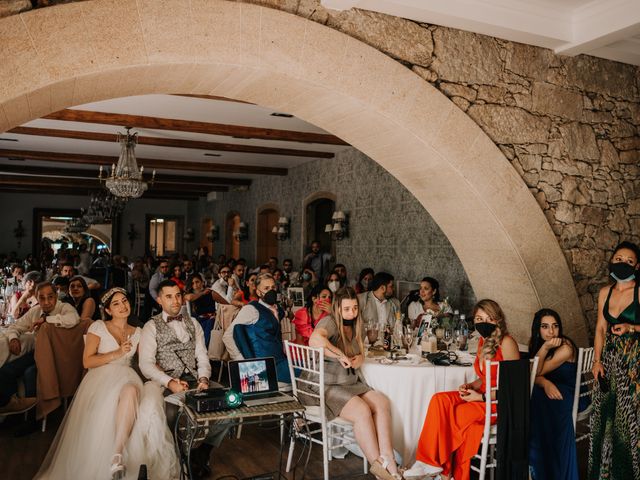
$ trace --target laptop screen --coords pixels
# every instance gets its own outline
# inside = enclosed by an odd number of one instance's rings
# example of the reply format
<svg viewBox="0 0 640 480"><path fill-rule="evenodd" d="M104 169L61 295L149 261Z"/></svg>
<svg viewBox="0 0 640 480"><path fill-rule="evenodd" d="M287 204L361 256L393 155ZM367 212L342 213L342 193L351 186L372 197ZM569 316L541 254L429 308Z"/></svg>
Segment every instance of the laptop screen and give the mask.
<svg viewBox="0 0 640 480"><path fill-rule="evenodd" d="M244 395L249 397L253 394L269 392L278 392L278 387L275 366L275 360L271 357L264 358L250 359L229 362L229 369L230 383L233 390L241 392Z"/></svg>

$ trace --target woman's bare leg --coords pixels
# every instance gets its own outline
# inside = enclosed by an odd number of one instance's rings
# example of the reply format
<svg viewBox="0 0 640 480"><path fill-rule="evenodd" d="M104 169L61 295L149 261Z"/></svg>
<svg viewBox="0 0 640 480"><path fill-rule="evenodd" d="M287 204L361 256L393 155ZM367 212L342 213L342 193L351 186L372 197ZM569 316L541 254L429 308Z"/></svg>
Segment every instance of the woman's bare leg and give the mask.
<svg viewBox="0 0 640 480"><path fill-rule="evenodd" d="M135 385L128 383L123 386L120 392L115 421L116 423L116 429L114 449L114 454L122 454L135 422L137 413L137 408L139 401L139 390Z"/></svg>
<svg viewBox="0 0 640 480"><path fill-rule="evenodd" d="M393 450L392 441L392 431L390 405L388 398L382 393L375 391L369 391L361 397L368 405L372 413L375 424L380 454L386 458L390 463L388 468L391 473L397 473L397 467Z"/></svg>
<svg viewBox="0 0 640 480"><path fill-rule="evenodd" d="M368 461L372 464L380 455L375 425L369 405L361 398L356 396L347 402L340 413L340 417L344 418L352 423L357 444L359 445Z"/></svg>

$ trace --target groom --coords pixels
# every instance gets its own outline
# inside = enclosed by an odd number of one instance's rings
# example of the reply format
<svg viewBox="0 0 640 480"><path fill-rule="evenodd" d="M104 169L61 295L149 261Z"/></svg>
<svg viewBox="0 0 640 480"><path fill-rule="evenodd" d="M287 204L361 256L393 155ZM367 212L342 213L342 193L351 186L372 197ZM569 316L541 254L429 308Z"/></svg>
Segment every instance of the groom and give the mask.
<svg viewBox="0 0 640 480"><path fill-rule="evenodd" d="M159 387L158 391L164 395L186 391L190 388L201 390L208 388L211 369L203 331L198 321L181 313L183 304L182 292L177 284L169 279L159 283L157 301L162 309L161 313L150 318L143 328L139 346L139 367L144 376ZM212 432L201 447L194 450L191 457L195 463L193 470L197 477L206 476L211 473L209 462L212 446L219 444L228 428L221 428L216 432ZM167 415L170 426L173 427L176 412L171 410L172 405L167 405Z"/></svg>

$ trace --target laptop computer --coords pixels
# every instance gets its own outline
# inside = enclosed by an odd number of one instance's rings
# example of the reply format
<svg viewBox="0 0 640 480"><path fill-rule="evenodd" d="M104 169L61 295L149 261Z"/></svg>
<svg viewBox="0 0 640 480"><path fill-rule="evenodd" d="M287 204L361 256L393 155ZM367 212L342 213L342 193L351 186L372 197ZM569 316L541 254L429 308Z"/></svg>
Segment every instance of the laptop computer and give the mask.
<svg viewBox="0 0 640 480"><path fill-rule="evenodd" d="M248 406L252 406L286 402L294 400L291 396L279 391L276 370L275 359L271 357L248 359L229 362L229 379L232 390L242 393L243 399L243 403Z"/></svg>

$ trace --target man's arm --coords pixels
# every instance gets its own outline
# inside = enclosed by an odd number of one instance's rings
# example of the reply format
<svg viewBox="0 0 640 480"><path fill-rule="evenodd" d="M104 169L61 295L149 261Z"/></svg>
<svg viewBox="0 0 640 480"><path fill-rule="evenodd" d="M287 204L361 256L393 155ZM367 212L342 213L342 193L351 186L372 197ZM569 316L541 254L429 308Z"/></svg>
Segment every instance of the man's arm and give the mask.
<svg viewBox="0 0 640 480"><path fill-rule="evenodd" d="M158 291L157 293L158 286L160 282L159 276L155 274L153 274L150 280L149 285L149 290L150 294L154 301L158 300L157 299Z"/></svg>
<svg viewBox="0 0 640 480"><path fill-rule="evenodd" d="M156 359L157 346L156 337L156 329L153 321L148 321L143 327L138 351L139 357L139 366L142 373L146 378L164 387L167 387L172 378L163 371L157 366Z"/></svg>
<svg viewBox="0 0 640 480"><path fill-rule="evenodd" d="M31 330L34 321L39 315L40 309L36 306L34 306L26 313L16 321L13 325L9 326L5 332L6 335L9 340L10 341L14 339L19 339L20 335L21 335Z"/></svg>
<svg viewBox="0 0 640 480"><path fill-rule="evenodd" d="M259 313L257 309L250 305L245 305L239 312L229 327L228 327L223 336L223 341L228 352L233 360L243 359L243 357L235 342L233 335L233 330L236 325L253 325L258 321Z"/></svg>
<svg viewBox="0 0 640 480"><path fill-rule="evenodd" d="M46 316L46 322L53 324L58 327L67 328L71 328L76 326L79 322L80 318L76 310L71 304L63 303L59 313L54 315Z"/></svg>

